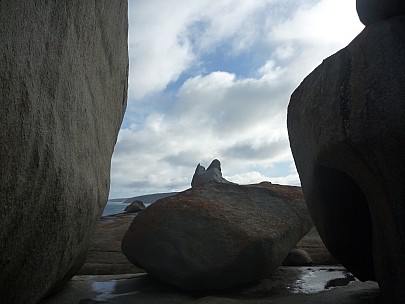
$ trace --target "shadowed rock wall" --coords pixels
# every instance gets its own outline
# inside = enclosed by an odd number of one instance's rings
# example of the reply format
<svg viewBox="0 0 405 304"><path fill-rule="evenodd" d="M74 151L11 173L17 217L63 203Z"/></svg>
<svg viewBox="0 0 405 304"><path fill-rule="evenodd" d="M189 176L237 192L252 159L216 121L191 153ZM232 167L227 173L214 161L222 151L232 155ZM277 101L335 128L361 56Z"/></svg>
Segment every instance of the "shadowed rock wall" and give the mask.
<svg viewBox="0 0 405 304"><path fill-rule="evenodd" d="M35 303L76 273L84 260L90 236L100 216L108 197L110 166L111 157L126 106L128 65L127 40L127 1L90 1L25 1L1 0L0 5L0 204L0 303Z"/></svg>
<svg viewBox="0 0 405 304"><path fill-rule="evenodd" d="M291 147L308 207L318 231L328 249L355 275L362 280L377 280L385 298L384 303L405 303L405 156L405 16L398 16L393 18L368 25L347 47L328 58L304 80L291 96L288 112L288 127Z"/></svg>

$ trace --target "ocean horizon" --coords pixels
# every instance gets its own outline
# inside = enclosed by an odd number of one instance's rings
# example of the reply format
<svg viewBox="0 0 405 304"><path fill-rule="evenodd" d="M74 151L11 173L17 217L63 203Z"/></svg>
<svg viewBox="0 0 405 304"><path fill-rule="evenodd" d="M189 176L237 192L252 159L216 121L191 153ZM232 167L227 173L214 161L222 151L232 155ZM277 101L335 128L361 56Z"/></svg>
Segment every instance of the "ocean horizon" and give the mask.
<svg viewBox="0 0 405 304"><path fill-rule="evenodd" d="M158 193L138 196L134 197L126 198L120 198L108 199L107 203L103 211L102 216L106 216L114 214L116 214L124 212L124 210L132 201L137 200L142 201L146 207L147 207L156 201L162 198L171 196L176 194L179 192L169 192L167 193Z"/></svg>

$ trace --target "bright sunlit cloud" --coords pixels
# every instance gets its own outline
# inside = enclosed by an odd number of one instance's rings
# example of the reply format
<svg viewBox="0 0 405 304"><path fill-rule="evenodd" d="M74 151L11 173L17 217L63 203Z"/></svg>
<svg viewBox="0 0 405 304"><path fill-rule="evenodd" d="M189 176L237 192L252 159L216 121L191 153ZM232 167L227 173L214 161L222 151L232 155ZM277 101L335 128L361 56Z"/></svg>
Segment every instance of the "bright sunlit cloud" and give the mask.
<svg viewBox="0 0 405 304"><path fill-rule="evenodd" d="M356 15L355 2L351 0L282 0L263 0L259 1L231 0L218 1L204 0L189 1L181 0L141 0L129 2L129 40L130 66L128 108L112 160L111 187L110 197L126 197L141 194L183 190L189 187L194 170L198 162L207 167L213 158L221 160L223 175L230 180L243 184L266 180L276 183L299 185L299 181L289 147L286 125L286 111L290 96L305 76L309 73L327 57L347 45L363 28Z"/></svg>

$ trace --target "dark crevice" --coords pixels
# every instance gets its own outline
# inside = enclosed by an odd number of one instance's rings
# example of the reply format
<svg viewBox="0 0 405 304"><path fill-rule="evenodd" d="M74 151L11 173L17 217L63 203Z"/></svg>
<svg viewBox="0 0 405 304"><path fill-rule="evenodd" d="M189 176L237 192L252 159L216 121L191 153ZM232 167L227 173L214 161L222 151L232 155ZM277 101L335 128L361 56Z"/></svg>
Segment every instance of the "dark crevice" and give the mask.
<svg viewBox="0 0 405 304"><path fill-rule="evenodd" d="M338 170L323 166L317 165L314 172L314 180L318 187L319 209L318 222L323 228L323 235L325 244L334 256L346 267L362 281L375 279L373 263L372 246L372 228L371 217L366 197L360 187L350 176L343 172Z"/></svg>

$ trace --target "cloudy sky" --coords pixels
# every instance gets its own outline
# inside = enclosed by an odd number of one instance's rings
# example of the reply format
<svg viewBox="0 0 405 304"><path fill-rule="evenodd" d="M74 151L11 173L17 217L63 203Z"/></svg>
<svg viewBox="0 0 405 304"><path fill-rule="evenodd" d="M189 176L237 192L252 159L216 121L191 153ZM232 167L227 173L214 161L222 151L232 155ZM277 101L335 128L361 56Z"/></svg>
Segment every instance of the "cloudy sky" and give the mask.
<svg viewBox="0 0 405 304"><path fill-rule="evenodd" d="M348 44L363 28L357 17L354 0L129 0L129 43L130 65L128 106L112 160L110 198L125 197L151 193L185 190L189 187L197 163L207 167L214 158L221 160L223 176L229 180L242 184L258 182L265 180L282 184L299 185L299 180L289 147L286 125L286 111L290 95L303 79L309 73L326 58Z"/></svg>

